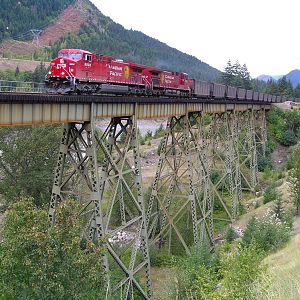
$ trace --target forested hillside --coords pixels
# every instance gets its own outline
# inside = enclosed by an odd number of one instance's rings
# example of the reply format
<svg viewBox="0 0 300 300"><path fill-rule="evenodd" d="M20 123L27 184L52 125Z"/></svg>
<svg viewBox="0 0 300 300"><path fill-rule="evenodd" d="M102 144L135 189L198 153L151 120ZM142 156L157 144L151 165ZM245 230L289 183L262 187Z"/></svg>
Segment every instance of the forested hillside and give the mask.
<svg viewBox="0 0 300 300"><path fill-rule="evenodd" d="M194 57L172 48L167 45L140 32L132 30L127 30L123 27L104 15L88 0L57 0L53 1L43 0L35 1L31 0L23 1L11 1L5 0L3 5L1 5L0 20L0 41L11 37L15 37L28 31L33 28L40 29L54 22L68 5L75 7L78 14L78 23L83 14L86 21L81 24L79 31L73 32L69 32L61 36L58 40L50 42L50 46L35 49L33 53L28 53L28 49L24 49L24 55L20 54L20 50L14 57L14 47L10 47L6 52L10 58L16 57L29 59L33 56L36 59L49 60L54 57L59 49L66 47L81 48L100 53L111 55L121 59L134 61L139 63L152 65L161 68L187 72L193 77L213 81L218 79L220 72L214 68ZM32 36L28 35L28 42L31 43ZM5 56L5 48L2 54Z"/></svg>
<svg viewBox="0 0 300 300"><path fill-rule="evenodd" d="M10 38L19 37L31 29L39 29L44 27L48 25L55 20L61 11L69 5L75 2L75 0L53 0L49 1L45 0L1 0L0 19L0 41L6 38Z"/></svg>
<svg viewBox="0 0 300 300"><path fill-rule="evenodd" d="M125 60L129 60L144 64L148 64L162 68L186 72L196 78L214 81L218 76L220 72L207 64L190 55L181 52L176 49L172 48L167 45L140 32L132 30L127 30L122 26L113 22L110 18L101 16L99 12L99 24L90 23L82 25L79 33L72 33L62 38L52 46L52 55L53 57L59 48L66 47L76 47L89 49L94 51L112 55Z"/></svg>

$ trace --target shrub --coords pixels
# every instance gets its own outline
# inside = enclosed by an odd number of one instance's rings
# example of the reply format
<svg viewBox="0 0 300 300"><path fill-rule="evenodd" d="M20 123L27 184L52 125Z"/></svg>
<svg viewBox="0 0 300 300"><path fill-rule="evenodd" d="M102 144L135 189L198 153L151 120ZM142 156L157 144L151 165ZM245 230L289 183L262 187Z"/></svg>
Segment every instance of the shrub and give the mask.
<svg viewBox="0 0 300 300"><path fill-rule="evenodd" d="M260 219L253 217L250 220L245 230L242 240L242 245L246 246L250 245L254 240L258 248L265 252L268 252L276 250L285 244L288 240L291 229L290 225L285 220L281 221L271 210L267 210L269 211Z"/></svg>
<svg viewBox="0 0 300 300"><path fill-rule="evenodd" d="M285 146L291 146L296 144L297 142L297 137L293 130L287 129L289 130L284 131L284 132L280 140L280 143Z"/></svg>
<svg viewBox="0 0 300 300"><path fill-rule="evenodd" d="M264 193L263 203L265 204L271 201L277 200L276 199L278 196L278 194L275 188L273 187L275 186L272 186L268 187Z"/></svg>
<svg viewBox="0 0 300 300"><path fill-rule="evenodd" d="M265 275L266 268L261 263L263 253L259 250L254 242L244 247L237 243L229 244L225 242L221 247L218 253L211 255L207 259L205 253L199 253L196 257L192 256L181 259L177 276L178 282L178 287L175 295L171 299L207 299L222 300L255 299L257 289L261 289L262 285L261 282Z"/></svg>
<svg viewBox="0 0 300 300"><path fill-rule="evenodd" d="M159 128L157 129L156 130L154 134L154 138L156 139L157 138L163 137L165 133L165 130L162 124L161 124Z"/></svg>
<svg viewBox="0 0 300 300"><path fill-rule="evenodd" d="M214 299L215 290L216 290L218 282L218 278L217 267L218 263L217 256L210 254L207 248L203 248L201 252L192 252L190 256L187 256L180 258L176 261L177 273L178 288L175 295L170 299Z"/></svg>
<svg viewBox="0 0 300 300"><path fill-rule="evenodd" d="M164 267L168 266L172 266L174 262L174 257L170 254L168 253L167 249L163 248L164 249L157 249L156 247L152 247L151 249L150 247L150 258L151 266Z"/></svg>
<svg viewBox="0 0 300 300"><path fill-rule="evenodd" d="M148 130L147 131L145 136L145 140L147 141L152 139L152 131Z"/></svg>
<svg viewBox="0 0 300 300"><path fill-rule="evenodd" d="M235 231L232 227L229 227L226 233L225 240L226 238L226 241L230 243L238 237L237 233Z"/></svg>
<svg viewBox="0 0 300 300"><path fill-rule="evenodd" d="M255 242L251 242L247 247L243 247L239 244L237 245L233 245L229 251L225 247L225 251L221 248L220 259L220 265L221 267L219 272L222 278L220 288L216 290L215 297L214 299L232 300L233 299L256 299L256 289L262 285L262 281L266 272L266 268L261 263L263 255L259 250Z"/></svg>

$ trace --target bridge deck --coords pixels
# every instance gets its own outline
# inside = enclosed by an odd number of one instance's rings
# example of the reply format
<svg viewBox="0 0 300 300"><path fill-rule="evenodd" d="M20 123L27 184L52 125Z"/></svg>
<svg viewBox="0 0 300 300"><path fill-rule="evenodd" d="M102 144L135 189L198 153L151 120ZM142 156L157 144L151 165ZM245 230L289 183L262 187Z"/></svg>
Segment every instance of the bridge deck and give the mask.
<svg viewBox="0 0 300 300"><path fill-rule="evenodd" d="M0 126L46 124L90 121L92 108L93 106L93 113L95 118L106 118L120 116L127 116L136 115L137 119L158 118L183 115L187 112L200 111L204 111L208 113L216 113L223 112L228 110L243 111L250 109L258 110L263 108L269 109L271 104L267 102L249 101L242 101L222 99L211 99L205 98L201 99L177 98L136 97L87 95L83 96L75 95L64 95L4 93L0 93Z"/></svg>

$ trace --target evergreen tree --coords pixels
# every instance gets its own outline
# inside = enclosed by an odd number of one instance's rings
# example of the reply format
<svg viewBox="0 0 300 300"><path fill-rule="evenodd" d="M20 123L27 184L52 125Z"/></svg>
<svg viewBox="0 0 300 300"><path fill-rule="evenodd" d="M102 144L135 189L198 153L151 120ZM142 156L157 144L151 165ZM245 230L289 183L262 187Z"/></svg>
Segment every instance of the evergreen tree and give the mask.
<svg viewBox="0 0 300 300"><path fill-rule="evenodd" d="M233 86L240 87L247 89L251 89L252 88L251 83L251 79L250 74L245 63L242 67L240 64L238 60L232 66L231 60L229 60L226 66L222 75L221 82L224 84Z"/></svg>
<svg viewBox="0 0 300 300"><path fill-rule="evenodd" d="M228 85L232 85L234 80L233 67L233 66L230 59L229 59L222 75L222 83Z"/></svg>
<svg viewBox="0 0 300 300"><path fill-rule="evenodd" d="M283 204L282 196L281 194L277 194L276 199L274 203L273 211L276 216L279 220L283 220L284 215L284 211Z"/></svg>
<svg viewBox="0 0 300 300"><path fill-rule="evenodd" d="M300 84L299 84L295 87L294 91L294 95L296 98L300 98Z"/></svg>
<svg viewBox="0 0 300 300"><path fill-rule="evenodd" d="M278 88L278 94L284 96L292 96L293 94L293 88L291 82L288 80L287 80L286 76L283 76L283 77L279 79L277 83Z"/></svg>
<svg viewBox="0 0 300 300"><path fill-rule="evenodd" d="M243 64L243 65L240 70L240 75L243 81L243 84L244 88L249 89L251 89L252 88L251 83L251 79L250 74L247 68L246 64Z"/></svg>
<svg viewBox="0 0 300 300"><path fill-rule="evenodd" d="M278 83L277 85L276 81L272 80L268 80L267 85L266 93L274 95L278 95L279 94L278 87Z"/></svg>

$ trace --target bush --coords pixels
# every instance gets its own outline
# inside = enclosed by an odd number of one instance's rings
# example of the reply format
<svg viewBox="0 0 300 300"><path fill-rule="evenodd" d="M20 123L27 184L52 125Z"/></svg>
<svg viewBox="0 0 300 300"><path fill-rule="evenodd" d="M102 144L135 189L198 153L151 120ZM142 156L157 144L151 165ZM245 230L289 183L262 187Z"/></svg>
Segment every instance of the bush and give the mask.
<svg viewBox="0 0 300 300"><path fill-rule="evenodd" d="M148 141L152 139L152 132L153 131L147 130L145 137L145 141Z"/></svg>
<svg viewBox="0 0 300 300"><path fill-rule="evenodd" d="M271 201L277 200L276 199L278 196L278 194L275 188L273 187L275 186L272 186L268 187L264 193L263 203L265 204Z"/></svg>
<svg viewBox="0 0 300 300"><path fill-rule="evenodd" d="M210 254L207 248L203 248L201 252L192 252L190 256L180 258L176 261L178 285L177 294L170 298L173 299L214 299L215 290L216 290L218 282L218 275L217 270L218 260L216 255Z"/></svg>
<svg viewBox="0 0 300 300"><path fill-rule="evenodd" d="M251 218L246 228L242 240L242 244L245 246L249 246L254 240L258 248L265 252L274 251L283 246L288 240L291 229L290 224L283 219L283 221L277 218L277 217L273 212L269 210L261 219L254 217Z"/></svg>
<svg viewBox="0 0 300 300"><path fill-rule="evenodd" d="M243 247L240 245L233 245L229 251L221 249L220 258L220 266L221 264L220 273L222 279L220 288L216 290L216 294L214 299L232 300L235 299L256 299L256 289L261 287L263 278L265 277L266 269L261 262L263 255L259 250L255 242L251 242L247 247Z"/></svg>
<svg viewBox="0 0 300 300"><path fill-rule="evenodd" d="M237 243L230 244L224 243L218 253L210 255L208 259L204 253L200 253L195 257L193 256L185 258L180 261L179 270L177 277L178 281L178 287L175 295L171 299L207 299L222 300L255 299L257 289L262 287L261 282L265 275L265 268L261 263L263 253L259 250L253 241L249 246L243 247Z"/></svg>
<svg viewBox="0 0 300 300"><path fill-rule="evenodd" d="M226 238L226 241L230 243L235 240L238 236L234 229L231 227L229 227L226 233L225 240Z"/></svg>
<svg viewBox="0 0 300 300"><path fill-rule="evenodd" d="M157 139L155 138L160 138L164 136L165 132L165 130L162 124L161 124L159 128L157 129L156 130L154 134L154 138Z"/></svg>
<svg viewBox="0 0 300 300"><path fill-rule="evenodd" d="M282 136L280 140L280 143L285 146L291 146L296 144L297 142L297 137L294 131L293 131L289 129L285 131L284 131Z"/></svg>
<svg viewBox="0 0 300 300"><path fill-rule="evenodd" d="M168 266L172 266L174 262L174 257L170 254L168 253L167 249L157 249L156 247L152 247L151 249L150 247L150 258L151 266L164 267Z"/></svg>
<svg viewBox="0 0 300 300"><path fill-rule="evenodd" d="M104 250L87 241L83 248L80 237L82 226L77 216L80 206L68 200L58 207L56 217L56 225L49 229L46 210L37 208L32 199L24 199L13 206L6 215L3 232L3 238L0 244L0 299L95 299L104 293L101 258Z"/></svg>

